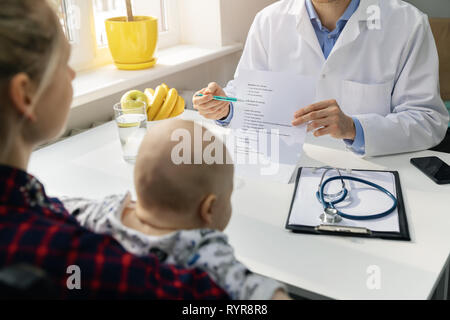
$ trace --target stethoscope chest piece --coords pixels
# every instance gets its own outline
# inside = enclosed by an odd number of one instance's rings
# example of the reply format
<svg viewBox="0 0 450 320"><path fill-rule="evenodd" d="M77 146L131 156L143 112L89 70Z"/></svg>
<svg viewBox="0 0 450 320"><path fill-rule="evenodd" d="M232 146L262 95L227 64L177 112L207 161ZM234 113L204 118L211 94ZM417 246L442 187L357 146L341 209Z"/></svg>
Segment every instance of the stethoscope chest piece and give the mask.
<svg viewBox="0 0 450 320"><path fill-rule="evenodd" d="M320 215L320 218L323 223L328 224L334 224L338 223L342 221L342 217L338 214L338 210L333 208L325 208L324 213Z"/></svg>

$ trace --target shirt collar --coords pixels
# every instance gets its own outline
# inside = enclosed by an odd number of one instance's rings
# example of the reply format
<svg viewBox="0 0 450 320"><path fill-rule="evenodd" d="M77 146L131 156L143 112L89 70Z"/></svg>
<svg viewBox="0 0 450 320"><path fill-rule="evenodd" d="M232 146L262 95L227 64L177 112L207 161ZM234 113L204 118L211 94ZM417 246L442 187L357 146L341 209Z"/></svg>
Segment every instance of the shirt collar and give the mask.
<svg viewBox="0 0 450 320"><path fill-rule="evenodd" d="M335 25L338 25L340 21L348 21L358 8L360 3L360 0L352 0L347 8L343 14L338 21L339 22ZM313 5L311 0L305 0L305 3L306 9L311 20L315 20L318 24L321 30L323 27L319 17Z"/></svg>
<svg viewBox="0 0 450 320"><path fill-rule="evenodd" d="M352 0L351 2L344 13L339 20L343 20L348 21L352 16L358 8L360 3L360 0Z"/></svg>
<svg viewBox="0 0 450 320"><path fill-rule="evenodd" d="M4 165L0 165L0 205L7 205L21 207L48 207L48 199L45 192L44 186L33 176L22 170Z"/></svg>
<svg viewBox="0 0 450 320"><path fill-rule="evenodd" d="M320 20L316 11L313 5L311 0L306 0L305 4L306 8L306 9L311 20L315 20L314 19L321 21Z"/></svg>

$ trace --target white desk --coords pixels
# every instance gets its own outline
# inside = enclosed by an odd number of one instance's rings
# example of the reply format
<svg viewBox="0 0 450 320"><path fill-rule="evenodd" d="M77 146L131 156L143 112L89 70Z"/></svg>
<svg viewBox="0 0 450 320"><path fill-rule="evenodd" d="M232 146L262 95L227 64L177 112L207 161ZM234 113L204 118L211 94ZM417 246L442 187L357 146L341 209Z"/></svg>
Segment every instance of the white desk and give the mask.
<svg viewBox="0 0 450 320"><path fill-rule="evenodd" d="M325 297L337 299L426 299L431 297L439 282L448 275L448 259L450 251L450 186L438 186L411 165L409 159L416 156L437 155L450 164L450 155L430 151L364 160L343 149L341 144L325 138L305 145L301 165L318 166L328 165L353 168L399 170L412 241L406 242L341 237L294 234L284 229L294 186L266 182L262 180L239 179L233 198L233 217L226 231L239 259L255 271L274 278L297 288L301 288L312 297ZM133 189L132 180L132 166L122 161L121 149L115 124L111 122L40 150L32 154L30 171L43 181L49 194L55 196L66 195L96 198ZM367 267L377 265L381 272L381 290L370 290L367 286ZM195 112L187 111L186 118L200 120ZM207 121L200 121L218 132L222 129Z"/></svg>

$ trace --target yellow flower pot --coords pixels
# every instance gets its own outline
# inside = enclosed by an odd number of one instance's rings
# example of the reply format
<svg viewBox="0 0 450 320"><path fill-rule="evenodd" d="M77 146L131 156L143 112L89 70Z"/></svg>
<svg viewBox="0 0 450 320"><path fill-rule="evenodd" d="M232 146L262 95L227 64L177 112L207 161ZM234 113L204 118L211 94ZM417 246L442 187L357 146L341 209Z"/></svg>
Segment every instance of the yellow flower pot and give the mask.
<svg viewBox="0 0 450 320"><path fill-rule="evenodd" d="M157 18L144 16L135 16L133 21L128 22L126 17L119 17L107 19L105 23L109 47L115 64L119 69L126 70L137 70L149 68L154 66L156 62L154 55L156 48L158 37L158 23Z"/></svg>

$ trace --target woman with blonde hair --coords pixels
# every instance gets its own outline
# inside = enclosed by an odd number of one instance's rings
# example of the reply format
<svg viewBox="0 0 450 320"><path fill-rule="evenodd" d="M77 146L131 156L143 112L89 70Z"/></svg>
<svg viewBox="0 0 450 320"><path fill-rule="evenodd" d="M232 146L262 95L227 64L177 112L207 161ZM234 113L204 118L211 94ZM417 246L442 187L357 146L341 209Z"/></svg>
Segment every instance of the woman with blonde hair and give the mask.
<svg viewBox="0 0 450 320"><path fill-rule="evenodd" d="M0 269L10 265L27 264L44 270L58 289L58 297L63 298L129 298L202 299L227 298L226 294L201 270L188 270L161 264L152 253L145 257L136 257L128 253L111 237L93 233L81 227L57 199L49 198L40 182L26 172L31 153L35 147L59 136L65 127L73 94L71 83L76 73L68 66L70 47L63 33L57 17L45 0L0 0L0 224ZM80 270L80 285L70 286L70 270Z"/></svg>

